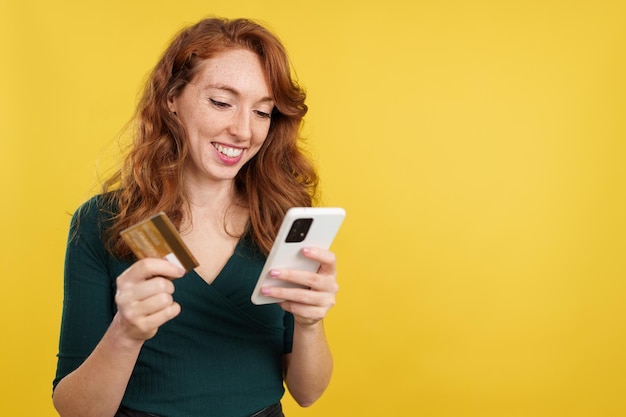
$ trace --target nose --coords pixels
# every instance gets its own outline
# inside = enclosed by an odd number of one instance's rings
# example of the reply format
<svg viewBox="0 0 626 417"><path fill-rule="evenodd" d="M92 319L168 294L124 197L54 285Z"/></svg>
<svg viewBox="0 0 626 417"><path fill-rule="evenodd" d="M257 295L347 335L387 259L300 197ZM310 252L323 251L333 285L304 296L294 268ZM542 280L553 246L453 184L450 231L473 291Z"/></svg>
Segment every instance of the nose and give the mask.
<svg viewBox="0 0 626 417"><path fill-rule="evenodd" d="M229 133L233 136L239 140L244 141L250 140L252 136L251 115L252 114L242 109L240 109L234 113L230 123L229 129Z"/></svg>

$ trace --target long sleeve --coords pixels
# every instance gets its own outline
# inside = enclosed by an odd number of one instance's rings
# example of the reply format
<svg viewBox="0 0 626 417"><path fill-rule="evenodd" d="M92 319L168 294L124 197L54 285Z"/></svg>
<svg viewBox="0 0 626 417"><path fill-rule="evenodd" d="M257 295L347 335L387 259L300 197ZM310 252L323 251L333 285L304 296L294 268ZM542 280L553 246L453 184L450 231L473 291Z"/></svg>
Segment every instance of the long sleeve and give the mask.
<svg viewBox="0 0 626 417"><path fill-rule="evenodd" d="M65 376L78 367L89 355L101 339L114 316L114 280L109 273L107 263L108 255L103 245L98 210L98 200L94 198L78 209L72 218L67 245L64 272L64 293L63 312L59 345L57 372L53 384L53 388Z"/></svg>

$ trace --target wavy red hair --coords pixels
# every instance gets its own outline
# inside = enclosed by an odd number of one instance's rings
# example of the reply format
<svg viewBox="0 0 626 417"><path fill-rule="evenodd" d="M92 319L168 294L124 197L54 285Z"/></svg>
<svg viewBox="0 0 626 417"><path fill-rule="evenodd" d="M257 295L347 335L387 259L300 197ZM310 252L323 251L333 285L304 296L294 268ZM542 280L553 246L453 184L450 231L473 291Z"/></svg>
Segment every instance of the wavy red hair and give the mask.
<svg viewBox="0 0 626 417"><path fill-rule="evenodd" d="M149 77L135 115L136 127L133 144L120 169L102 185L107 205L115 213L106 236L107 245L114 254L123 258L131 257L130 250L119 237L120 231L161 211L166 212L176 226L180 228L187 202L182 185L185 166L188 158L187 140L184 127L177 118L170 114L167 105L168 100L179 95L196 74L200 63L218 53L231 48L244 48L255 52L261 60L275 104L268 135L258 154L242 168L235 178L235 190L240 203L248 208L250 215L247 231L262 251L268 253L287 209L294 206L311 206L317 193L318 177L312 164L298 144L302 120L307 111L305 91L293 80L286 51L276 36L259 24L250 20L210 18L201 21L181 31L166 50Z"/></svg>

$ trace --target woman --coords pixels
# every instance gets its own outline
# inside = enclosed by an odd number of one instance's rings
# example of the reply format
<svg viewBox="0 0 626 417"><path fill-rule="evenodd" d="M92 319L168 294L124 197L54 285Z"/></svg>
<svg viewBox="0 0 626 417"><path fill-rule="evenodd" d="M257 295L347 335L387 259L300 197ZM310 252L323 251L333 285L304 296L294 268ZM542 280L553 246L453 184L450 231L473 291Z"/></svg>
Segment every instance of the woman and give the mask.
<svg viewBox="0 0 626 417"><path fill-rule="evenodd" d="M323 331L323 319L336 300L335 257L330 251L307 247L303 255L322 263L317 273L288 270L273 271L276 278L305 285L311 289L264 288L263 294L287 300L277 305L254 306L249 297L287 208L313 204L318 176L297 146L297 136L306 109L304 93L292 79L286 53L277 38L260 25L248 20L205 19L179 33L154 69L137 110L135 141L119 172L104 184L104 192L83 205L73 217L66 256L63 318L53 400L60 416L156 416L170 417L219 416L282 416L280 400L284 392L283 381L298 404L309 407L322 393L330 381L333 360ZM187 274L169 261L158 259L135 260L118 232L160 211L166 212L201 265Z"/></svg>

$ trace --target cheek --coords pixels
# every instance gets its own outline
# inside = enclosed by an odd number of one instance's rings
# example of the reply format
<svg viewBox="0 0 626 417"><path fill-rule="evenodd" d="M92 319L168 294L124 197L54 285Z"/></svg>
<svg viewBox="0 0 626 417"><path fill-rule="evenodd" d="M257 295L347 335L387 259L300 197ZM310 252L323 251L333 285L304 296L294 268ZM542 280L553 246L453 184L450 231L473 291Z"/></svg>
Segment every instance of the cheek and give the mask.
<svg viewBox="0 0 626 417"><path fill-rule="evenodd" d="M253 137L253 146L260 147L261 147L266 140L269 132L269 126L263 126L256 129L255 129Z"/></svg>

